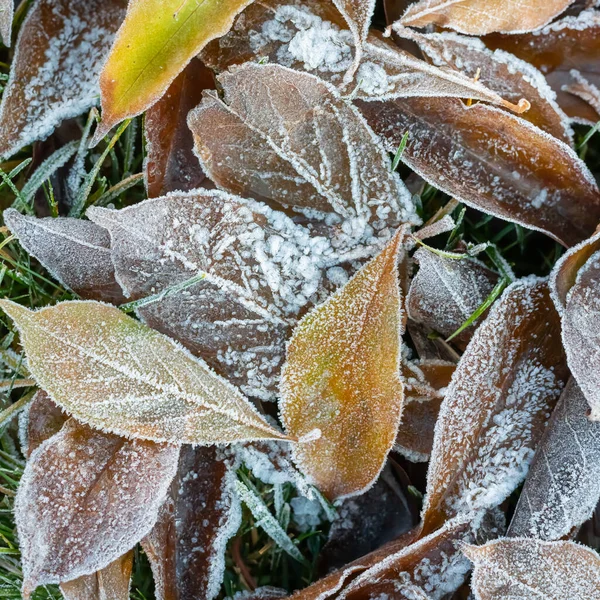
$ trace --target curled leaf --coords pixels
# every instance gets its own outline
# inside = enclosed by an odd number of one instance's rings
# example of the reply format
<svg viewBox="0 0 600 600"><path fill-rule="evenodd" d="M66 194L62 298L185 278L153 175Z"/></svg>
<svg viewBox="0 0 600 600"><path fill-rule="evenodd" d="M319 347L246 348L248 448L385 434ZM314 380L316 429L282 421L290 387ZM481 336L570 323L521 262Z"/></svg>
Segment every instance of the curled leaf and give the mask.
<svg viewBox="0 0 600 600"><path fill-rule="evenodd" d="M215 444L237 440L286 437L267 424L250 403L237 389L211 371L205 363L196 359L170 339L127 316L112 306L90 301L66 302L34 312L7 300L1 300L0 306L17 324L28 359L28 366L39 384L55 402L78 419L104 431L137 438L175 443ZM54 368L55 363L61 366L59 372Z"/></svg>
<svg viewBox="0 0 600 600"><path fill-rule="evenodd" d="M208 42L226 33L231 27L234 17L254 0L206 0L202 2L195 0L130 0L124 22L120 28L100 77L100 85L102 93L102 121L95 134L92 144L106 135L114 125L125 119L142 113L161 98L175 78Z"/></svg>
<svg viewBox="0 0 600 600"><path fill-rule="evenodd" d="M564 354L560 342L560 321L552 303L546 281L532 278L517 282L508 287L487 318L476 331L458 365L444 399L437 422L428 475L426 500L423 510L423 530L426 535L456 515L493 508L502 502L524 479L547 420L559 397L567 377Z"/></svg>
<svg viewBox="0 0 600 600"><path fill-rule="evenodd" d="M23 215L13 209L9 209L4 212L4 221L14 235L16 235L24 249L35 258L62 284L84 298L101 300L118 304L124 302L123 293L115 278L115 270L111 259L110 244L110 236L106 230L91 222L73 218L39 218Z"/></svg>
<svg viewBox="0 0 600 600"><path fill-rule="evenodd" d="M305 317L296 328L287 349L286 361L282 373L280 414L287 431L301 440L294 450L294 457L303 472L308 475L325 495L332 499L357 494L371 486L379 474L395 437L402 411L403 389L399 376L400 360L400 337L404 328L404 314L398 280L397 262L405 231L399 230L382 252L364 267L339 291Z"/></svg>
<svg viewBox="0 0 600 600"><path fill-rule="evenodd" d="M589 104L594 110L600 119L600 89L583 77L579 71L574 69L570 71L573 83L563 86L563 90L580 98Z"/></svg>
<svg viewBox="0 0 600 600"><path fill-rule="evenodd" d="M68 581L106 567L134 546L152 527L169 485L175 474L179 452L177 447L136 440L132 441L93 430L70 419L62 429L33 452L22 477L15 504L15 515L22 555L24 579L23 595L26 599L39 584Z"/></svg>
<svg viewBox="0 0 600 600"><path fill-rule="evenodd" d="M10 78L3 95L0 110L0 156L7 157L36 140L45 139L65 119L77 116L96 104L98 93L98 77L117 28L125 13L126 0L36 0L21 27L11 68Z"/></svg>
<svg viewBox="0 0 600 600"><path fill-rule="evenodd" d="M334 87L313 76L276 65L260 65L250 63L218 77L225 93L225 102L213 92L191 113L188 122L194 134L196 150L205 170L212 180L229 191L271 200L317 216L318 210L336 230L337 245L351 248L365 237L368 242L374 233L389 238L389 230L405 222L419 223L410 195L397 174L393 171L388 157L356 108L341 98ZM334 220L328 213L336 213Z"/></svg>
<svg viewBox="0 0 600 600"><path fill-rule="evenodd" d="M546 233L566 246L574 245L590 235L600 218L600 193L593 177L586 166L570 147L520 118L490 106L479 104L468 107L457 100L429 98L408 98L401 101L359 103L361 110L374 130L386 138L388 150L394 153L406 131L410 133L402 157L403 161L431 184L466 204L490 214Z"/></svg>
<svg viewBox="0 0 600 600"><path fill-rule="evenodd" d="M597 553L590 549L572 542L564 541L548 542L522 538L506 538L490 542L483 546L467 546L463 549L466 555L475 565L472 586L477 600L504 600L508 598L519 600L527 600L537 597L547 600L598 600L600 596L600 558Z"/></svg>
<svg viewBox="0 0 600 600"><path fill-rule="evenodd" d="M144 173L149 198L158 197L175 190L187 191L200 187L205 177L193 152L193 138L186 121L188 112L199 104L204 90L214 88L214 76L198 59L192 59L190 63L173 82L160 100L146 112L144 123L144 131L146 139L146 157Z"/></svg>
<svg viewBox="0 0 600 600"><path fill-rule="evenodd" d="M533 0L526 3L513 4L496 0L421 0L410 5L400 20L403 25L421 27L433 24L454 29L459 32L472 35L482 35L494 32L524 33L535 30L545 25L568 8L575 0Z"/></svg>
<svg viewBox="0 0 600 600"><path fill-rule="evenodd" d="M587 409L586 399L574 379L570 379L553 413L547 429L536 451L507 534L512 537L528 537L555 540L568 535L590 518L600 498L600 424L589 420L586 415Z"/></svg>

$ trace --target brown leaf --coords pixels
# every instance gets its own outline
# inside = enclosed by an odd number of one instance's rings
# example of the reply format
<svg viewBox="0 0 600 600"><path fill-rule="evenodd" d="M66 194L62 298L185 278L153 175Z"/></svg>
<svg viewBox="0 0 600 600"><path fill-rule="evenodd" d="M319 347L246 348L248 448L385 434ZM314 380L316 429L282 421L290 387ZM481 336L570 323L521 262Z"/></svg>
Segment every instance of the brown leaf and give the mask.
<svg viewBox="0 0 600 600"><path fill-rule="evenodd" d="M514 4L500 0L422 0L410 5L400 20L403 25L422 27L433 24L450 28L462 33L473 35L482 35L493 32L525 33L542 27L564 11L575 0L533 0L525 4Z"/></svg>
<svg viewBox="0 0 600 600"><path fill-rule="evenodd" d="M162 98L146 112L144 123L144 131L146 139L146 150L145 175L148 197L158 197L175 190L186 191L200 187L205 178L204 174L193 151L193 137L187 125L187 113L201 102L203 90L214 89L214 74L198 60L194 58L185 69L173 82Z"/></svg>
<svg viewBox="0 0 600 600"><path fill-rule="evenodd" d="M589 104L594 110L600 119L600 90L581 75L579 71L574 69L570 71L573 83L563 86L563 90L580 98Z"/></svg>
<svg viewBox="0 0 600 600"><path fill-rule="evenodd" d="M516 116L481 103L468 107L458 100L429 98L410 98L388 102L359 102L359 107L375 131L386 138L388 150L395 152L405 132L410 135L401 159L431 184L468 205L503 219L518 223L528 228L542 231L567 246L575 244L591 234L595 225L600 219L600 193L593 177L586 166L570 147Z"/></svg>
<svg viewBox="0 0 600 600"><path fill-rule="evenodd" d="M38 585L67 581L103 569L134 546L152 527L165 494L175 473L179 451L177 447L141 441L132 441L96 431L71 419L59 432L36 449L27 464L16 498L15 515L22 555L24 579L23 595L27 599Z"/></svg>
<svg viewBox="0 0 600 600"><path fill-rule="evenodd" d="M562 86L568 86L574 82L569 71L576 69L593 85L600 88L600 12L596 10L588 10L579 15L566 17L532 34L514 36L494 35L486 37L483 41L491 48L500 48L513 54L537 68L546 76L548 82L557 94L558 103L566 114L577 122L593 124L598 120L598 115L588 103L564 90Z"/></svg>
<svg viewBox="0 0 600 600"><path fill-rule="evenodd" d="M166 294L138 308L138 314L148 325L177 339L250 395L270 400L274 397L284 352L284 342L300 310L310 303L325 299L327 278L332 278L329 290L340 273L345 276L328 241L323 238L310 237L308 231L283 215L255 202L214 191L197 191L147 201L120 211L94 208L87 211L90 218L107 229L111 233L113 258L119 280L132 300L142 299L167 290L205 272L204 279L175 293Z"/></svg>
<svg viewBox="0 0 600 600"><path fill-rule="evenodd" d="M249 64L221 75L218 79L225 92L224 102L214 93L207 94L201 105L190 114L188 122L194 134L196 149L205 171L216 184L230 192L268 199L324 219L336 229L335 243L337 247L352 249L359 242L375 243L378 237L389 240L391 229L402 223L419 223L411 197L397 174L391 168L390 160L356 108L343 99L334 87L311 75L275 65Z"/></svg>
<svg viewBox="0 0 600 600"><path fill-rule="evenodd" d="M0 5L0 35L3 44L7 47L11 47L12 25L14 10L14 0L1 0Z"/></svg>
<svg viewBox="0 0 600 600"><path fill-rule="evenodd" d="M218 449L182 446L178 473L171 486L170 493L160 512L158 521L149 535L141 542L152 566L158 600L212 600L219 592L225 566L224 552L228 540L238 529L241 518L241 508L229 480L232 475L223 461L217 459Z"/></svg>
<svg viewBox="0 0 600 600"><path fill-rule="evenodd" d="M449 384L456 367L456 363L437 360L426 360L411 365L411 372L405 372L405 402L401 422L395 439L394 450L400 453L413 462L428 462L433 444L435 426L446 388Z"/></svg>
<svg viewBox="0 0 600 600"><path fill-rule="evenodd" d="M219 71L224 71L231 66L266 58L271 62L299 70L307 70L335 85L342 84L344 75L353 64L354 35L345 29L346 25L331 3L314 0L265 0L251 6L239 16L228 34L207 47L202 56L207 65ZM444 69L440 69L398 49L394 44L372 33L362 48L362 63L354 78L352 96L373 100L411 96L442 96L472 98L488 101L518 111L527 108L506 101L490 90L459 73ZM314 51L318 42L319 52Z"/></svg>
<svg viewBox="0 0 600 600"><path fill-rule="evenodd" d="M42 443L60 431L60 430L69 417L63 412L61 408L52 401L46 392L42 390L38 390L34 396L32 401L27 410L26 415L26 425L27 437L26 454L28 458Z"/></svg>
<svg viewBox="0 0 600 600"><path fill-rule="evenodd" d="M90 221L72 218L38 218L24 215L13 209L9 209L4 212L4 221L26 251L43 265L54 278L83 298L93 299L120 304L126 300L115 278L115 270L111 258L109 232Z"/></svg>
<svg viewBox="0 0 600 600"><path fill-rule="evenodd" d="M490 542L483 546L466 546L463 551L475 566L472 585L477 600L529 600L534 597L549 600L600 600L600 556L590 549L572 542L563 541L547 542L522 538L506 538Z"/></svg>
<svg viewBox="0 0 600 600"><path fill-rule="evenodd" d="M530 537L548 540L556 540L568 535L590 518L600 498L600 423L590 421L586 415L588 402L575 381L571 378L558 403L534 457L507 534L511 537Z"/></svg>
<svg viewBox="0 0 600 600"><path fill-rule="evenodd" d="M65 119L78 116L97 103L99 90L98 76L117 29L125 13L127 0L37 0L30 10L20 30L8 84L4 92L0 109L0 156L7 157L34 141L46 138Z"/></svg>
<svg viewBox="0 0 600 600"><path fill-rule="evenodd" d="M101 570L89 575L85 575L72 581L61 583L60 588L65 600L129 600L129 591L133 562L134 552L131 550Z"/></svg>
<svg viewBox="0 0 600 600"><path fill-rule="evenodd" d="M416 42L421 50L436 66L450 68L461 72L468 77L475 79L487 88L495 91L505 99L517 104L523 97L530 103L529 109L519 115L524 119L571 146L573 133L566 115L556 102L556 95L550 87L541 72L528 63L502 50L490 51L479 39L451 33L420 34L403 27L396 27L395 31L401 36Z"/></svg>
<svg viewBox="0 0 600 600"><path fill-rule="evenodd" d="M397 261L405 233L401 228L379 255L366 265L339 291L310 313L298 324L288 345L280 390L282 398L280 406L281 417L287 431L301 440L294 448L294 458L301 469L329 499L358 494L371 486L380 473L395 436L401 416L403 400L403 387L399 377L400 359L400 337L403 333L405 321L398 279Z"/></svg>
<svg viewBox="0 0 600 600"><path fill-rule="evenodd" d="M565 359L560 342L560 322L544 280L531 278L516 282L507 288L475 333L459 363L443 401L437 423L427 482L427 494L423 511L423 533L428 534L456 515L493 508L501 503L523 480L547 421L567 378Z"/></svg>
<svg viewBox="0 0 600 600"><path fill-rule="evenodd" d="M420 248L413 257L419 264L419 269L412 281L407 298L407 311L410 318L448 337L458 330L481 305L491 293L500 278L497 274L478 261L466 257L459 259L448 258L424 248ZM454 338L454 342L464 349L482 318L477 321Z"/></svg>

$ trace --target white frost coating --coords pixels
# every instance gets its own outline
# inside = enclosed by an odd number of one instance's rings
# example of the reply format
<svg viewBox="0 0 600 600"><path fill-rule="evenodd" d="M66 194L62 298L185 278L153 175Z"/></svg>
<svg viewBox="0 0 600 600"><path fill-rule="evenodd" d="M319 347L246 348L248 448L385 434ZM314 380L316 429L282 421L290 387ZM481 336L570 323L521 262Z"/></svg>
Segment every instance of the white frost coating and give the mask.
<svg viewBox="0 0 600 600"><path fill-rule="evenodd" d="M567 385L553 414L547 430L538 447L507 534L512 537L524 536L549 540L557 540L567 535L591 517L600 497L600 423L590 421L587 417L588 406L585 397L572 378Z"/></svg>
<svg viewBox="0 0 600 600"><path fill-rule="evenodd" d="M176 447L123 439L92 430L71 420L56 434L33 452L22 477L15 504L15 517L23 559L24 595L44 583L56 583L92 573L105 567L129 550L153 527L160 507L176 471L179 451Z"/></svg>
<svg viewBox="0 0 600 600"><path fill-rule="evenodd" d="M569 72L576 83L564 86L563 87L563 91L567 91L579 97L592 106L592 107L600 116L600 90L586 79L581 74L578 70L574 69Z"/></svg>
<svg viewBox="0 0 600 600"><path fill-rule="evenodd" d="M321 503L316 499L311 500L303 496L299 496L292 499L290 503L292 510L292 517L301 532L305 532L313 529L319 526L322 522L326 520Z"/></svg>
<svg viewBox="0 0 600 600"><path fill-rule="evenodd" d="M559 321L550 302L544 279L529 278L515 283L508 287L483 324L479 326L458 365L444 399L435 428L434 444L428 474L427 496L422 515L429 515L437 510L449 516L493 508L503 501L524 479L535 448L552 409L562 390L566 373L558 347Z"/></svg>
<svg viewBox="0 0 600 600"><path fill-rule="evenodd" d="M38 0L31 9L21 29L8 83L0 109L0 156L9 156L34 141L46 138L61 121L79 115L99 101L99 74L117 28L125 15L125 3L118 0ZM39 62L40 54L45 58Z"/></svg>

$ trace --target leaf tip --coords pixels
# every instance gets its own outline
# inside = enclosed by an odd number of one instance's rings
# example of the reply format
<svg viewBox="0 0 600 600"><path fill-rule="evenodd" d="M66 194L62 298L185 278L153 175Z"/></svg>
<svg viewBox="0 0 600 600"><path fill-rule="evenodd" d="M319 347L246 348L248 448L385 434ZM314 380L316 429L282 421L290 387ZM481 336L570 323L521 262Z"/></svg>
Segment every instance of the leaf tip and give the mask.
<svg viewBox="0 0 600 600"><path fill-rule="evenodd" d="M10 300L4 299L0 301L0 308L18 325L21 318L25 317L31 313L32 311Z"/></svg>

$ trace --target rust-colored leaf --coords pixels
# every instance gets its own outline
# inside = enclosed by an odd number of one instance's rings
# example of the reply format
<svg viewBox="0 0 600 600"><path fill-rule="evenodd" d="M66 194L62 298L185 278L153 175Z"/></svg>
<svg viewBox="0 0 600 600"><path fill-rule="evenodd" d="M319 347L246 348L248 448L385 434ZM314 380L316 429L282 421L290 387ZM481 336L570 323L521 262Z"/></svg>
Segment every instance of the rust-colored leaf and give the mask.
<svg viewBox="0 0 600 600"><path fill-rule="evenodd" d="M294 449L294 457L300 467L330 499L357 494L369 487L378 476L394 440L402 412L403 390L399 376L400 360L400 337L404 328L403 304L399 287L397 261L405 233L400 229L382 252L364 267L339 291L305 317L296 328L287 349L286 361L282 373L280 414L287 431L302 440Z"/></svg>
<svg viewBox="0 0 600 600"><path fill-rule="evenodd" d="M534 457L507 534L512 537L527 537L556 540L568 535L590 518L600 499L600 424L587 419L587 402L575 380L571 378L560 399Z"/></svg>
<svg viewBox="0 0 600 600"><path fill-rule="evenodd" d="M419 264L419 269L412 281L407 298L407 311L410 318L448 337L458 330L484 302L499 280L499 276L478 261L465 256L460 260L445 257L421 247L413 256ZM463 348L467 345L481 318L461 332L453 341Z"/></svg>
<svg viewBox="0 0 600 600"><path fill-rule="evenodd" d="M570 246L589 236L600 219L600 193L593 177L586 166L570 147L520 118L490 106L479 104L468 107L458 100L430 98L408 98L387 102L359 102L360 108L375 131L386 138L388 150L395 152L405 132L410 134L401 159L431 184L467 204L492 215L544 232L565 245Z"/></svg>
<svg viewBox="0 0 600 600"><path fill-rule="evenodd" d="M483 40L491 48L501 48L515 55L534 66L544 74L548 82L557 94L558 103L566 114L577 122L592 124L598 120L598 115L588 103L563 89L574 82L570 72L574 68L593 85L600 88L600 10L587 10L576 16L569 16L549 25L543 29L531 34L513 36L503 35L489 35Z"/></svg>
<svg viewBox="0 0 600 600"><path fill-rule="evenodd" d="M20 29L8 84L4 92L0 109L0 156L6 157L37 140L44 139L65 119L79 115L98 102L98 76L117 29L125 13L127 0L36 0Z"/></svg>
<svg viewBox="0 0 600 600"><path fill-rule="evenodd" d="M14 0L0 0L0 36L3 44L8 47L11 47L12 25L14 10Z"/></svg>
<svg viewBox="0 0 600 600"><path fill-rule="evenodd" d="M67 581L103 569L130 549L152 528L160 506L176 470L179 451L177 447L141 441L131 441L93 430L71 419L60 431L37 448L30 457L20 484L15 505L15 515L23 561L24 583L23 594L26 599L38 585Z"/></svg>
<svg viewBox="0 0 600 600"><path fill-rule="evenodd" d="M208 94L200 106L190 114L188 121L194 134L196 150L206 172L217 185L231 192L267 199L318 216L335 226L336 234L334 241L337 247L353 248L359 241L372 242L379 236L389 240L390 229L407 222L419 223L409 192L391 166L389 158L357 109L342 98L334 87L313 76L276 65L260 65L250 63L218 77L226 95L224 102L214 93Z"/></svg>
<svg viewBox="0 0 600 600"><path fill-rule="evenodd" d="M403 27L396 27L395 31L401 36L416 42L421 50L436 66L450 68L461 72L468 77L474 78L487 88L495 91L505 99L516 104L523 98L529 102L529 108L520 114L521 117L566 143L572 146L572 132L567 116L557 104L556 95L550 87L541 72L528 63L502 50L491 51L477 38L463 36L453 33L420 34Z"/></svg>
<svg viewBox="0 0 600 600"><path fill-rule="evenodd" d="M417 27L424 27L432 24L450 28L465 34L482 35L493 32L501 32L522 33L532 31L544 26L567 9L575 0L531 0L526 3L515 4L501 0L421 0L410 5L401 18L401 24Z"/></svg>
<svg viewBox="0 0 600 600"><path fill-rule="evenodd" d="M563 90L578 97L589 104L600 118L600 89L583 77L579 71L574 69L569 72L574 82L567 85L563 86Z"/></svg>
<svg viewBox="0 0 600 600"><path fill-rule="evenodd" d="M423 530L425 534L435 530L455 515L490 509L502 502L524 479L547 420L558 399L567 377L565 358L560 342L560 321L552 303L546 282L538 279L525 279L509 286L474 335L459 363L443 401L437 423L427 482L427 494L423 511Z"/></svg>
<svg viewBox="0 0 600 600"><path fill-rule="evenodd" d="M61 408L52 401L46 392L42 390L38 390L35 395L25 414L26 416L26 428L27 438L26 453L28 457L45 441L60 431L60 430L69 417L63 412Z"/></svg>
<svg viewBox="0 0 600 600"><path fill-rule="evenodd" d="M214 77L211 71L198 60L194 58L180 75L175 79L161 99L145 113L144 130L146 141L145 179L149 198L158 197L175 190L188 191L199 187L206 178L193 151L193 137L187 125L187 113L201 102L203 90L214 88Z"/></svg>
<svg viewBox="0 0 600 600"><path fill-rule="evenodd" d="M490 542L483 546L466 546L464 552L475 565L472 586L477 600L529 600L533 598L541 598L548 600L600 600L600 556L589 548L567 541L548 542L522 538L505 538Z"/></svg>
<svg viewBox="0 0 600 600"><path fill-rule="evenodd" d="M219 592L225 566L224 553L228 539L238 530L241 517L241 509L230 481L231 474L223 461L217 459L217 449L185 446L181 450L178 473L172 484L169 495L160 512L158 521L149 535L141 542L152 566L158 600L212 600Z"/></svg>
<svg viewBox="0 0 600 600"><path fill-rule="evenodd" d="M60 588L65 600L129 600L129 591L133 562L134 552L131 550L101 570L89 575L85 575L74 580L62 583Z"/></svg>
<svg viewBox="0 0 600 600"><path fill-rule="evenodd" d="M126 300L115 278L115 271L110 252L110 235L106 230L89 221L72 218L39 218L23 215L13 209L9 209L4 212L4 221L26 251L35 258L63 285L83 298L99 300L120 304Z"/></svg>

